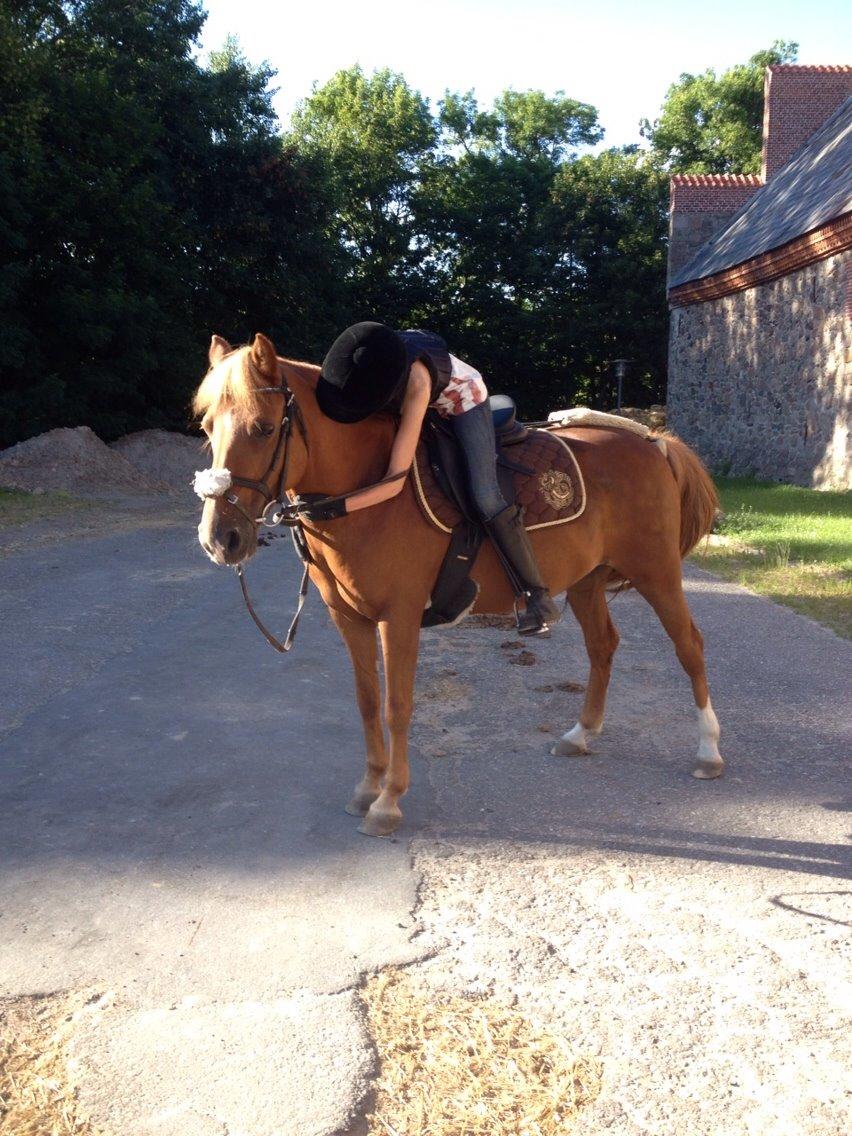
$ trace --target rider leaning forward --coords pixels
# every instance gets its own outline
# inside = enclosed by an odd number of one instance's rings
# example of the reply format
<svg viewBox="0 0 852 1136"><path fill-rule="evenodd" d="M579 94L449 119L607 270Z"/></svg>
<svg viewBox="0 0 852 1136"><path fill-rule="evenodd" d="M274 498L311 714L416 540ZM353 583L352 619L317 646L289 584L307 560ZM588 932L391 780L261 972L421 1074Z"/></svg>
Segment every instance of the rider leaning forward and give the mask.
<svg viewBox="0 0 852 1136"><path fill-rule="evenodd" d="M518 506L506 503L497 480L495 435L487 388L479 372L451 354L441 336L418 330L396 332L377 322L361 322L346 329L334 342L323 363L315 395L322 412L338 423L355 423L380 410L398 415L399 421L386 476L408 472L413 462L426 411L431 407L449 421L463 453L473 502L488 533L522 585L527 609L519 615L518 628L521 634L537 634L559 620L560 613L543 582ZM333 516L371 506L398 495L405 481L400 478L350 496L333 506ZM328 512L314 519L330 519Z"/></svg>

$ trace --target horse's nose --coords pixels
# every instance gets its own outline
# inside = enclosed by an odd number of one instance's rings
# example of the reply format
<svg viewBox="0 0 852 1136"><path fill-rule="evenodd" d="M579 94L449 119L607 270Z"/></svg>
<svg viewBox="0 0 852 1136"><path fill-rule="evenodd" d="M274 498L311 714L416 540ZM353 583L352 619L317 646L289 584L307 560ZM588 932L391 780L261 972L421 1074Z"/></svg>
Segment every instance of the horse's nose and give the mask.
<svg viewBox="0 0 852 1136"><path fill-rule="evenodd" d="M216 523L212 536L215 550L219 555L219 559L229 564L234 564L245 558L247 551L247 542L239 527L233 522L223 518Z"/></svg>
<svg viewBox="0 0 852 1136"><path fill-rule="evenodd" d="M209 557L216 563L221 565L236 563L245 557L244 543L238 528L232 524L220 523L209 526L203 523L199 526L198 535L200 544Z"/></svg>

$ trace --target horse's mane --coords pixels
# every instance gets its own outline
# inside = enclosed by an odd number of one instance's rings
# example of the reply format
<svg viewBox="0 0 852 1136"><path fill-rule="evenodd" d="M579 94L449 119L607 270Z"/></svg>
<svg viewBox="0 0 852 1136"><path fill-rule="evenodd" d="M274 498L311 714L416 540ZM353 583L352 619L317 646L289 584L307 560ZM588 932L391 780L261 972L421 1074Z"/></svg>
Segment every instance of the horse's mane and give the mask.
<svg viewBox="0 0 852 1136"><path fill-rule="evenodd" d="M262 375L252 361L250 345L237 347L209 369L193 397L192 410L199 418L214 417L226 410L233 414L239 425L249 427L258 421L261 411L260 387L270 386L270 381Z"/></svg>
<svg viewBox="0 0 852 1136"><path fill-rule="evenodd" d="M197 418L214 417L222 411L230 411L239 426L249 428L260 419L262 406L262 389L273 384L269 377L261 373L253 361L250 344L235 348L209 369L193 397L192 408ZM279 357L279 363L284 364L288 382L294 378L303 380L311 390L315 387L319 369L315 365Z"/></svg>

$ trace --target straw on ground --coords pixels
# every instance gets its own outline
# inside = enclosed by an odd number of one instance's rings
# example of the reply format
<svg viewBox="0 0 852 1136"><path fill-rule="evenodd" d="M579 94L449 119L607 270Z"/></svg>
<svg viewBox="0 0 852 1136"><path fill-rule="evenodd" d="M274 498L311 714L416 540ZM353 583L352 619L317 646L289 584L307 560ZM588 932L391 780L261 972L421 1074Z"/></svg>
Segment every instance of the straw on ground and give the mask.
<svg viewBox="0 0 852 1136"><path fill-rule="evenodd" d="M67 1058L67 1044L72 1032L74 1016L88 999L85 994L71 996L27 997L0 1001L0 1133L10 1136L95 1136L95 1131L80 1112Z"/></svg>
<svg viewBox="0 0 852 1136"><path fill-rule="evenodd" d="M597 1096L600 1084L599 1062L574 1054L568 1041L542 1030L518 1011L487 997L436 996L422 979L410 972L388 971L368 981L363 993L370 1029L380 1060L373 1110L368 1118L370 1136L554 1136L566 1133L577 1110Z"/></svg>

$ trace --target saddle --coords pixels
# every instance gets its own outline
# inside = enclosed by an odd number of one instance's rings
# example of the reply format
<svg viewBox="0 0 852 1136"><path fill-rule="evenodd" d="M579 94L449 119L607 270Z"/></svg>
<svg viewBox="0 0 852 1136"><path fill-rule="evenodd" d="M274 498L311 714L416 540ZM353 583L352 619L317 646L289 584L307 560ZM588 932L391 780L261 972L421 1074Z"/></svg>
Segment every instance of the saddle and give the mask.
<svg viewBox="0 0 852 1136"><path fill-rule="evenodd" d="M475 603L478 588L469 575L485 534L470 497L463 455L449 423L434 411L428 411L412 470L415 497L426 520L436 529L452 537L422 622L424 627L445 626L459 622ZM496 436L498 481L507 505L517 504L522 507L525 526L528 531L567 523L582 514L586 497L581 470L567 442L552 431L529 428L517 420L515 403L506 395L491 396L490 401Z"/></svg>

